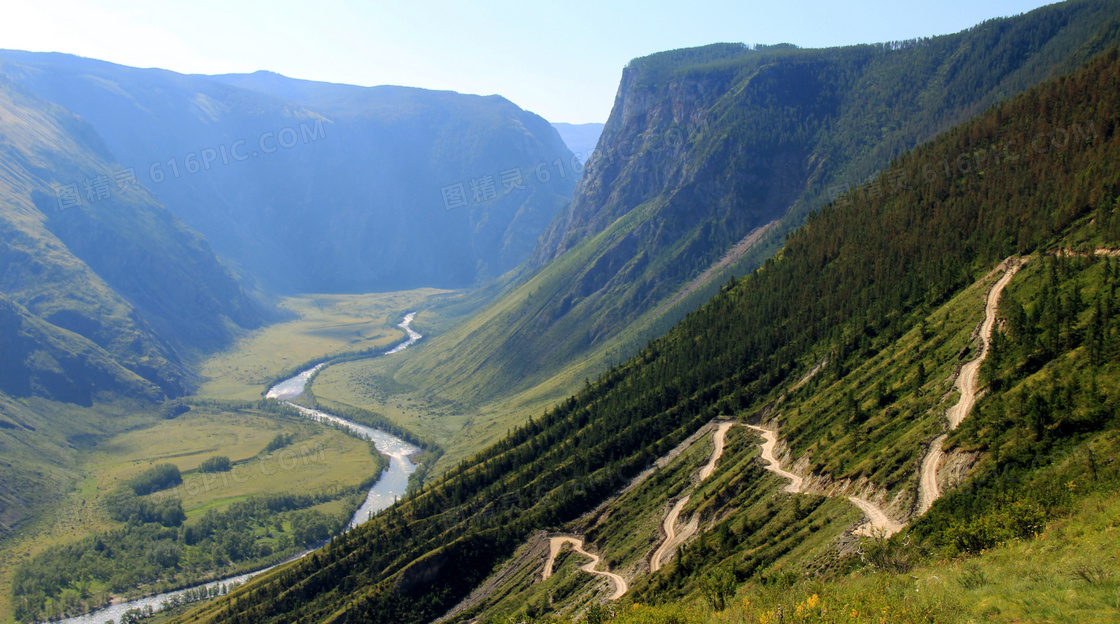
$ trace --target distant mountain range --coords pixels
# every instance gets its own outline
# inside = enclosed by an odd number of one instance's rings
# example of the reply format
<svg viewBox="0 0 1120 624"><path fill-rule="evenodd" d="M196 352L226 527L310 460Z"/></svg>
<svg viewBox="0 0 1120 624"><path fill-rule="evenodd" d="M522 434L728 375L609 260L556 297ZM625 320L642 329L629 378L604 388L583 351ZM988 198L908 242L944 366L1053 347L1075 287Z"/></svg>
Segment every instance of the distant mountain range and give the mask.
<svg viewBox="0 0 1120 624"><path fill-rule="evenodd" d="M391 86L369 88L296 80L263 71L251 75L191 76L160 70L142 70L68 55L0 52L0 72L12 82L82 117L102 139L113 160L135 170L142 186L212 244L216 252L275 292L354 292L432 286L455 288L474 286L508 271L526 258L540 233L567 201L574 187L569 150L546 121L497 96L482 97Z"/></svg>
<svg viewBox="0 0 1120 624"><path fill-rule="evenodd" d="M597 123L572 124L568 123L553 122L552 124L570 150L584 163L588 161L599 140L605 124Z"/></svg>

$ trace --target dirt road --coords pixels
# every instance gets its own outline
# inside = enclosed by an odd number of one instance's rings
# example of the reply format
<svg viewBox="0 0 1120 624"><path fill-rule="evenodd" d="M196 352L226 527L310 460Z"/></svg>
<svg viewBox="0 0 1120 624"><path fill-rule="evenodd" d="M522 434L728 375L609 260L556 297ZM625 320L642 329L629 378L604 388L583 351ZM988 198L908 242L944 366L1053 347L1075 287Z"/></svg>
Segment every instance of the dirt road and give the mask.
<svg viewBox="0 0 1120 624"><path fill-rule="evenodd" d="M650 573L655 572L661 568L663 559L668 552L677 545L678 537L675 527L681 512L689 500L691 496L685 496L676 503L663 521L663 530L665 534L664 540L651 557L650 564Z"/></svg>
<svg viewBox="0 0 1120 624"><path fill-rule="evenodd" d="M962 367L955 383L960 395L958 403L949 409L946 415L950 431L955 430L969 414L975 403L979 369L989 352L991 335L997 319L998 305L1002 292L1026 259L1010 258L1004 262L1006 268L1004 274L990 289L986 300L985 317L979 332L981 347L979 355ZM919 483L919 514L925 513L940 495L937 479L937 472L944 458L942 446L948 434L942 434L933 441L921 463Z"/></svg>
<svg viewBox="0 0 1120 624"><path fill-rule="evenodd" d="M980 333L981 349L980 355L963 366L955 384L961 395L960 400L947 413L950 430L956 429L967 416L975 403L978 374L981 365L988 354L991 336L997 317L999 299L1003 291L1019 268L1021 264L1013 259L1007 261L1008 266L1004 274L993 286L989 292L985 309L985 318L982 324Z"/></svg>
<svg viewBox="0 0 1120 624"><path fill-rule="evenodd" d="M933 503L940 495L939 486L937 482L937 470L944 458L942 447L944 442L947 438L947 434L942 434L933 440L926 454L923 458L920 470L919 497L918 515L924 514L931 507Z"/></svg>
<svg viewBox="0 0 1120 624"><path fill-rule="evenodd" d="M783 491L790 493L796 493L800 491L803 486L803 478L780 468L780 462L774 455L774 451L777 441L777 437L775 432L758 426L750 425L746 425L750 428L762 434L764 441L761 447L761 456L763 460L767 462L767 469L790 481Z"/></svg>
<svg viewBox="0 0 1120 624"><path fill-rule="evenodd" d="M650 559L650 573L655 572L661 568L665 556L690 537L698 530L698 521L695 517L679 534L675 528L681 512L689 500L691 496L683 496L673 507L663 521L662 528L665 535L664 539ZM698 476L701 483L713 474L716 466L724 451L726 433L736 423L732 422L724 422L719 424L713 436L713 451L707 463L701 469Z"/></svg>
<svg viewBox="0 0 1120 624"><path fill-rule="evenodd" d="M876 505L865 499L854 497L848 497L850 501L862 510L869 520L869 524L862 526L856 530L857 534L872 536L890 536L902 529L904 525L892 519ZM764 439L761 449L761 458L769 464L765 468L791 481L782 491L789 493L799 493L803 486L803 478L780 468L780 462L773 453L777 441L776 432L758 426L748 425L748 427L761 433Z"/></svg>
<svg viewBox="0 0 1120 624"><path fill-rule="evenodd" d="M575 552L591 559L589 563L579 567L583 571L592 574L606 577L614 587L614 591L608 599L616 600L624 595L628 590L628 585L625 579L615 573L600 571L595 569L601 561L599 556L587 552L583 547L583 540L570 536L559 536L550 538L549 547L549 553L542 576L545 581L552 575L555 559L565 543L570 543Z"/></svg>
<svg viewBox="0 0 1120 624"><path fill-rule="evenodd" d="M714 450L708 462L701 470L699 474L699 480L703 481L710 477L714 470L718 461L722 456L725 446L725 439L727 431L735 424L732 422L720 423L713 437Z"/></svg>
<svg viewBox="0 0 1120 624"><path fill-rule="evenodd" d="M894 520L885 514L881 508L863 498L849 496L849 501L861 509L865 515L869 519L869 523L858 528L854 533L870 537L888 537L900 531L905 525Z"/></svg>

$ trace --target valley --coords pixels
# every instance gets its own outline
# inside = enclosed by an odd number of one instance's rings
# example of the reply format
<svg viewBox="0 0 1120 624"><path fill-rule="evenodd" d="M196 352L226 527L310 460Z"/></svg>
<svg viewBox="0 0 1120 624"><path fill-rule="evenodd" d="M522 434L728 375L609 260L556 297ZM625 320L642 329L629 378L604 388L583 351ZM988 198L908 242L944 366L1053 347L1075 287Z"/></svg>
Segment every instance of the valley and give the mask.
<svg viewBox="0 0 1120 624"><path fill-rule="evenodd" d="M199 369L211 375L196 395L184 398L182 412L153 421L141 422L115 436L108 437L83 455L80 468L85 477L66 498L58 503L35 539L4 543L4 558L13 565L3 566L4 582L10 582L14 568L62 545L90 535L106 535L121 526L111 515L111 501L119 485L147 466L172 463L182 472L182 483L169 491L153 494L152 499L174 500L181 504L186 525L197 524L206 514L221 513L244 501L309 496L321 501L303 507L303 514L352 515L351 527L367 520L370 513L387 506L405 493L414 465L404 457L420 450L366 426L341 421L344 430L312 424L307 420L339 419L291 403L292 413L254 405L265 393L269 380L278 379L307 360L402 351L420 336L410 328L396 326L401 310L448 295L443 291L427 290L355 297L321 296L286 299L280 306L292 312L292 319L257 331L232 348L202 363ZM79 622L119 618L125 611L150 605L159 608L164 596L114 606L112 610L72 620ZM292 533L273 530L255 542L261 549L291 554ZM250 577L238 572L278 560L272 555L249 558L226 573L241 582ZM175 574L139 591L190 584L192 578L205 578L209 573ZM228 457L232 471L207 474L199 466L214 456ZM107 587L92 584L80 598L105 601ZM352 429L376 442L386 461L371 453L369 444L345 432ZM284 398L294 398L302 393L302 386Z"/></svg>
<svg viewBox="0 0 1120 624"><path fill-rule="evenodd" d="M655 52L623 64L607 123L554 123L500 95L312 81L271 73L201 74L132 67L63 53L0 50L0 624L281 624L597 624L1115 622L1120 611L1116 532L1120 519L1120 25L1118 0L1066 0L942 35L833 47L724 43Z"/></svg>

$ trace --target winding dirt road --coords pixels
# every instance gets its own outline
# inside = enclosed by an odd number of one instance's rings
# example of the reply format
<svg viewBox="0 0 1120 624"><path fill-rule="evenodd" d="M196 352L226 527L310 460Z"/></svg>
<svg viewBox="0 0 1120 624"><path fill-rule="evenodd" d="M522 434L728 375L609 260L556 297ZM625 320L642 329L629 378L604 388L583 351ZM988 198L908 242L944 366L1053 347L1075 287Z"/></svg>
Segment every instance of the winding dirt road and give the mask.
<svg viewBox="0 0 1120 624"><path fill-rule="evenodd" d="M800 492L803 485L803 478L780 468L780 462L774 455L774 451L777 441L777 435L774 431L753 425L746 426L762 434L764 440L761 446L761 457L768 464L766 468L791 482L782 490L788 493L796 493Z"/></svg>
<svg viewBox="0 0 1120 624"><path fill-rule="evenodd" d="M724 422L720 423L713 437L713 452L707 463L701 470L699 474L699 480L704 481L714 472L717 462L721 458L724 451L726 434L734 424L733 422Z"/></svg>
<svg viewBox="0 0 1120 624"><path fill-rule="evenodd" d="M571 544L573 551L591 559L589 563L580 566L581 570L588 573L605 577L609 580L614 587L614 591L608 599L616 600L624 595L628 590L628 584L625 579L616 574L595 569L599 564L601 560L599 556L590 553L583 548L584 540L570 536L558 536L550 538L549 547L549 553L542 576L542 580L547 580L552 575L555 559L565 542Z"/></svg>
<svg viewBox="0 0 1120 624"><path fill-rule="evenodd" d="M681 512L688 502L691 496L683 496L673 507L664 519L662 526L665 538L650 558L650 572L656 572L662 567L665 556L674 550L681 543L688 539L698 528L698 520L694 517L679 534L675 528ZM726 432L736 423L730 422L723 422L718 425L713 437L713 451L707 463L701 469L698 476L701 482L705 480L712 475L719 460L724 452Z"/></svg>
<svg viewBox="0 0 1120 624"><path fill-rule="evenodd" d="M1027 259L1009 258L1004 263L1006 267L1004 274L989 290L985 308L985 317L980 329L981 350L979 355L962 367L955 383L960 395L958 403L949 409L946 414L950 431L955 430L969 414L975 403L979 369L989 352L991 335L997 319L998 304L1002 292ZM921 463L919 483L919 500L918 515L924 514L940 496L940 490L937 481L937 472L944 458L942 446L948 434L942 434L933 440Z"/></svg>
<svg viewBox="0 0 1120 624"><path fill-rule="evenodd" d="M904 525L892 519L879 507L867 500L859 497L849 496L849 500L863 511L870 522L856 529L855 533L868 536L889 536L901 530ZM780 468L780 462L774 455L774 451L777 441L777 436L774 431L753 425L746 425L750 428L760 433L764 440L761 446L761 457L767 464L766 469L790 481L782 491L789 493L799 493L803 487L803 478Z"/></svg>
<svg viewBox="0 0 1120 624"><path fill-rule="evenodd" d="M922 460L920 470L918 515L924 514L931 507L933 503L940 495L939 486L937 482L937 471L944 458L943 444L949 435L941 434L932 441L928 450Z"/></svg>
<svg viewBox="0 0 1120 624"><path fill-rule="evenodd" d="M675 527L681 512L689 500L691 496L683 496L674 506L664 520L662 528L665 534L665 538L652 556L650 562L650 572L657 572L662 566L663 559L670 550L676 547L681 540L677 534Z"/></svg>

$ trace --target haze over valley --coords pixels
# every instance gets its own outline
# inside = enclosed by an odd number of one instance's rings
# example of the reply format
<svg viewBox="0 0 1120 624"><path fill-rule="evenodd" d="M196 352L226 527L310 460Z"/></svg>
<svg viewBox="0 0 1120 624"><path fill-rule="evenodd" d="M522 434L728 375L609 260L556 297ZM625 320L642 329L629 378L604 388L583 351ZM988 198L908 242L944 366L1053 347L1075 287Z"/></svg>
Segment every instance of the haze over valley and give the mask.
<svg viewBox="0 0 1120 624"><path fill-rule="evenodd" d="M82 15L131 24L111 48L66 34L75 14L26 11L19 18L42 35L44 51L0 50L0 623L385 622L699 624L723 622L1115 622L1120 615L1117 527L1120 512L1120 78L1120 1L1069 0L991 8L970 27L918 6L847 32L899 32L896 39L836 42L828 7L794 21L795 7L642 7L644 26L604 35L613 7L585 26L603 45L572 48L568 66L548 54L575 19L526 9L505 32L450 7L419 31L402 8L351 8L308 16L300 37L269 42L277 67L230 73L258 53L230 38L209 51L191 47L197 14L91 4ZM312 80L272 71L301 66L296 43L316 41L339 60ZM801 43L721 43L731 25L753 34L753 19L807 38ZM166 70L122 62L154 32L181 58ZM254 36L292 26L285 8L228 12ZM504 84L502 94L461 93L463 61L476 58L477 85ZM345 84L337 72L397 76L412 86ZM452 18L488 34L467 39L441 30ZM613 99L607 115L602 73L610 69Z"/></svg>

